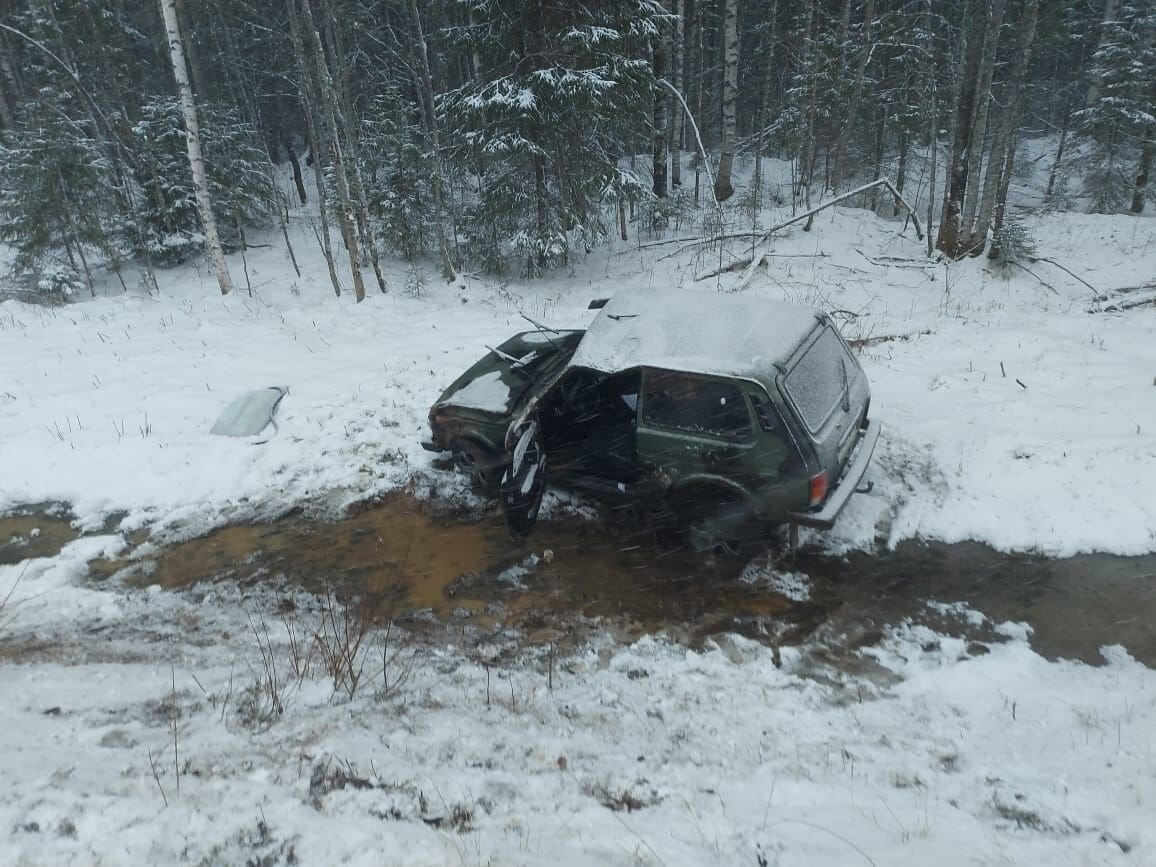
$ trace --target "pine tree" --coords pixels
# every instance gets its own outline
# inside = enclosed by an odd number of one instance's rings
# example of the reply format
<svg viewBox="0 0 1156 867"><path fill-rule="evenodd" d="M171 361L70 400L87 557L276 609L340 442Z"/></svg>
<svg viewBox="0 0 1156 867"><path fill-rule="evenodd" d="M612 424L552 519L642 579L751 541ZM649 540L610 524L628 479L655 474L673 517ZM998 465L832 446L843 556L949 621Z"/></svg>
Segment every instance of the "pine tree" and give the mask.
<svg viewBox="0 0 1156 867"><path fill-rule="evenodd" d="M42 287L70 295L85 287L92 291L93 254L114 265L120 258L121 224L111 192L111 168L85 119L71 117L72 95L47 86L38 93L36 102L24 106L13 127L0 142L0 240L15 248L12 272L18 276L29 275Z"/></svg>
<svg viewBox="0 0 1156 867"><path fill-rule="evenodd" d="M1121 0L1115 18L1104 21L1100 44L1091 59L1089 74L1094 83L1091 99L1087 107L1075 113L1074 120L1080 135L1091 142L1090 152L1082 162L1085 173L1085 190L1091 199L1091 210L1098 212L1122 211L1133 200L1139 175L1146 187L1147 173L1144 169L1144 153L1150 163L1156 126L1156 10L1145 0Z"/></svg>
<svg viewBox="0 0 1156 867"><path fill-rule="evenodd" d="M382 92L369 106L362 124L361 138L363 153L374 155L366 160L361 170L369 180L368 189L370 216L380 226L381 234L396 254L411 261L437 248L437 232L432 183L434 177L433 154L421 128L409 121L406 102L395 87Z"/></svg>
<svg viewBox="0 0 1156 867"><path fill-rule="evenodd" d="M148 254L161 264L177 264L201 252L204 247L191 172L189 168L180 106L175 97L159 96L149 100L141 107L141 118L133 127L134 146L143 163L139 181L143 196L143 237L134 238L134 249L138 255ZM274 206L266 172L266 156L254 143L254 132L238 115L236 107L203 103L199 109L209 192L223 245L234 247L240 243L237 226L259 227L267 225Z"/></svg>
<svg viewBox="0 0 1156 867"><path fill-rule="evenodd" d="M598 204L619 176L617 159L638 116L649 117L654 83L646 46L668 18L658 0L639 0L610 4L569 5L517 0L464 0L483 31L474 35L483 74L446 94L444 104L454 145L450 152L462 164L473 168L479 183L464 215L467 248L490 268L503 268L508 261L519 263L521 272L533 274L568 260L574 244L588 244L608 234Z"/></svg>

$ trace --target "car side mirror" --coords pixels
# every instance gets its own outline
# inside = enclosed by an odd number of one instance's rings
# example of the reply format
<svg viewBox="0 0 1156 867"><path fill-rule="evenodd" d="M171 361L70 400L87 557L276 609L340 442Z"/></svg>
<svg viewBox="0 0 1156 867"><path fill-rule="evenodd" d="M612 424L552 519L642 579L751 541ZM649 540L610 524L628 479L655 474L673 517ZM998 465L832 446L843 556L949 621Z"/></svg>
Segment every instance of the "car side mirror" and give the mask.
<svg viewBox="0 0 1156 867"><path fill-rule="evenodd" d="M599 299L594 299L589 302L587 310L600 310L606 306L610 299L608 298L601 298Z"/></svg>

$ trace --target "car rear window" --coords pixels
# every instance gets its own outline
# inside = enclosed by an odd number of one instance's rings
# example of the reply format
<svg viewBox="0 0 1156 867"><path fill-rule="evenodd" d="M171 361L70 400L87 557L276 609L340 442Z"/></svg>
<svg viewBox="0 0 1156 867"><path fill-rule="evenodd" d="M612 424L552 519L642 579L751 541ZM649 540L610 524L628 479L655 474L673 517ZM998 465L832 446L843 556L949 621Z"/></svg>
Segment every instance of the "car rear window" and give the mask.
<svg viewBox="0 0 1156 867"><path fill-rule="evenodd" d="M750 415L741 391L735 384L699 376L666 371L648 371L646 375L643 410L643 422L650 426L674 429L696 434L705 434L733 439L746 439L752 435Z"/></svg>
<svg viewBox="0 0 1156 867"><path fill-rule="evenodd" d="M819 430L839 405L851 382L857 375L856 362L848 353L843 343L830 327L826 327L790 372L785 377L784 384L787 394L810 431L815 432Z"/></svg>

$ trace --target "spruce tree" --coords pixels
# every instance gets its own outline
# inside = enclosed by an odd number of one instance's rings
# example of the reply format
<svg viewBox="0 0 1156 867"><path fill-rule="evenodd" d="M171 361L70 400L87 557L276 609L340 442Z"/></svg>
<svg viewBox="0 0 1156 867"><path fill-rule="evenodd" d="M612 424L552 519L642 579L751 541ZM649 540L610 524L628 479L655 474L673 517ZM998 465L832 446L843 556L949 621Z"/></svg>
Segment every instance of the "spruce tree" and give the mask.
<svg viewBox="0 0 1156 867"><path fill-rule="evenodd" d="M369 107L360 133L363 154L369 155L361 169L367 180L367 192L370 215L379 225L381 235L396 254L411 261L433 250L437 246L432 184L435 169L432 149L421 127L409 120L404 100L397 88L387 88Z"/></svg>
<svg viewBox="0 0 1156 867"><path fill-rule="evenodd" d="M177 264L200 252L204 245L187 154L180 106L175 97L155 96L141 106L141 118L131 129L141 167L139 181L143 196L143 237L134 237L134 249L138 255L150 254L161 264ZM273 205L267 173L267 156L254 143L255 133L239 116L236 107L207 103L200 106L202 143L211 197L223 244L234 247L240 242L237 226L267 226Z"/></svg>
<svg viewBox="0 0 1156 867"><path fill-rule="evenodd" d="M620 180L617 162L634 130L646 131L655 87L647 46L669 17L657 0L596 4L554 4L516 0L464 0L462 4L478 23L471 34L471 47L480 59L481 74L444 95L444 106L453 143L451 155L474 171L478 181L473 201L466 206L464 231L469 250L488 267L501 270L509 262L531 275L568 260L574 246L608 234L600 205L607 190Z"/></svg>
<svg viewBox="0 0 1156 867"><path fill-rule="evenodd" d="M1138 165L1143 159L1144 143L1148 143L1150 160L1151 139L1156 136L1156 13L1149 1L1121 0L1116 18L1105 21L1099 47L1092 56L1088 74L1097 84L1092 102L1074 115L1078 130L1090 143L1089 152L1081 162L1085 172L1085 192L1090 196L1090 209L1095 212L1115 212L1123 210L1132 199Z"/></svg>
<svg viewBox="0 0 1156 867"><path fill-rule="evenodd" d="M11 266L15 276L32 278L39 287L70 295L83 288L93 289L92 272L97 263L118 261L121 224L111 190L112 178L109 164L84 118L74 118L71 94L45 86L37 95L37 101L24 106L13 129L0 140L0 240L12 246L16 253Z"/></svg>

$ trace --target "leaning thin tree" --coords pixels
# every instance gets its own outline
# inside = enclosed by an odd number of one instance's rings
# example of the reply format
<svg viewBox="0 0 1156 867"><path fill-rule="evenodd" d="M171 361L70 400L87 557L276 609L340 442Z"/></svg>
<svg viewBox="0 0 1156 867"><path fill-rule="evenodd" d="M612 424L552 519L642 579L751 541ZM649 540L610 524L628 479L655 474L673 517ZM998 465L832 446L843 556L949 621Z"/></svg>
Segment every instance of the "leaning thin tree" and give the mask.
<svg viewBox="0 0 1156 867"><path fill-rule="evenodd" d="M176 0L159 0L166 30L174 76L182 105L186 136L187 149L199 213L205 237L205 241L222 296L228 294L232 289L231 279L218 235L209 192L200 140L198 119L180 32L175 4Z"/></svg>

